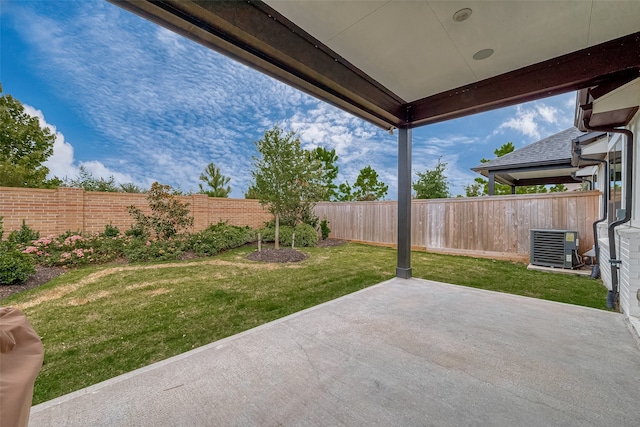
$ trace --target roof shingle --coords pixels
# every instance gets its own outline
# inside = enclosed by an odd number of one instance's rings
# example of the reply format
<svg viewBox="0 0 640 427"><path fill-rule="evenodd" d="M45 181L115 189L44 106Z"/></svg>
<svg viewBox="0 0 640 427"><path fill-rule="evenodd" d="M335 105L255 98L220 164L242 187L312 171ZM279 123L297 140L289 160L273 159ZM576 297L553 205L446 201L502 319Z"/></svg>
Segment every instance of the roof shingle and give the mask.
<svg viewBox="0 0 640 427"><path fill-rule="evenodd" d="M574 127L565 130L545 138L500 157L481 164L471 169L477 172L484 170L497 170L510 168L514 166L534 166L540 164L570 163L572 146L570 141L586 133Z"/></svg>

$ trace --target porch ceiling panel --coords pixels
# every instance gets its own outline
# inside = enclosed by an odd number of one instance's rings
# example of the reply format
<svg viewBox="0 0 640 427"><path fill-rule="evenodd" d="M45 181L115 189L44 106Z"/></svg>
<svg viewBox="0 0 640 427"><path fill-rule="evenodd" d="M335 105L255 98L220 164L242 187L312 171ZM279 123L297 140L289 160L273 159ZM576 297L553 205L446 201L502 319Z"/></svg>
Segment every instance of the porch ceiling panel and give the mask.
<svg viewBox="0 0 640 427"><path fill-rule="evenodd" d="M565 184L579 182L572 177L572 173L578 171L578 168L570 165L561 165L556 168L532 168L529 170L523 169L516 172L512 171L496 172L495 177L496 182L508 185L523 186L530 185Z"/></svg>
<svg viewBox="0 0 640 427"><path fill-rule="evenodd" d="M640 1L442 1L430 0L408 1L292 1L272 0L230 1L180 0L109 0L296 87L383 127L413 127L591 86L623 74L638 72L640 65ZM454 12L469 7L473 13L463 22L454 21ZM474 53L484 49L494 49L493 55L483 60L473 60Z"/></svg>

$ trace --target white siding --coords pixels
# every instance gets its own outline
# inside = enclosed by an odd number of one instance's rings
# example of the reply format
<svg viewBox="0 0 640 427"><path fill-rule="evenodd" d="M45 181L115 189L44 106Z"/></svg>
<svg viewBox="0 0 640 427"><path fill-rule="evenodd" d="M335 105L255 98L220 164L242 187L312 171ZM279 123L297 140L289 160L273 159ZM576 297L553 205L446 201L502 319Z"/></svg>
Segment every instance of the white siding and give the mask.
<svg viewBox="0 0 640 427"><path fill-rule="evenodd" d="M640 302L638 299L638 293L640 289L640 191L640 175L638 172L640 165L640 151L638 148L638 142L640 138L640 113L633 118L628 127L634 134L634 164L632 214L632 219L629 225L620 227L617 231L617 235L619 243L619 259L622 261L620 275L620 308L628 316L640 317Z"/></svg>

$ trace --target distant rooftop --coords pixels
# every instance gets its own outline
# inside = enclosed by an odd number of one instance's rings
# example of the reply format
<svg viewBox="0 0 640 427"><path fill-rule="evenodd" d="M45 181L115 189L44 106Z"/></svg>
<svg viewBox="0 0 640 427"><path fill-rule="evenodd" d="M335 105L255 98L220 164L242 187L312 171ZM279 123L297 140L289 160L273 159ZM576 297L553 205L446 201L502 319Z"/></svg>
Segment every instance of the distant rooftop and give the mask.
<svg viewBox="0 0 640 427"><path fill-rule="evenodd" d="M587 134L573 127L567 129L495 159L472 168L472 170L482 173L481 171L509 169L515 166L520 167L524 167L565 163L570 164L572 155L571 150L571 141L575 138Z"/></svg>

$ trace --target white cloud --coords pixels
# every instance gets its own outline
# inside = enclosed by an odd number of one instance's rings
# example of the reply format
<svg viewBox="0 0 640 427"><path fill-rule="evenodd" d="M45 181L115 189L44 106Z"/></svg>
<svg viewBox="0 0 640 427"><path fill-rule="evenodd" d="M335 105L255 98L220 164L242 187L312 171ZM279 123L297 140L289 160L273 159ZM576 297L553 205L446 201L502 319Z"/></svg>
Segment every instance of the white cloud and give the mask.
<svg viewBox="0 0 640 427"><path fill-rule="evenodd" d="M573 118L573 102L569 103L568 101L574 99L575 95L574 93L555 98L548 102L537 101L519 105L515 107L515 114L511 117L503 121L493 133L495 135L503 132L509 129L514 130L523 135L533 140L542 138L572 126ZM550 102L555 103L552 106Z"/></svg>
<svg viewBox="0 0 640 427"><path fill-rule="evenodd" d="M82 166L94 176L94 177L99 178L108 179L113 176L115 183L120 184L134 181L130 175L114 171L108 168L100 162L95 160L93 161L80 162L80 166Z"/></svg>
<svg viewBox="0 0 640 427"><path fill-rule="evenodd" d="M26 114L37 118L40 124L41 128L48 128L55 137L53 148L53 154L43 163L49 170L49 178L57 177L62 179L67 178L74 178L78 176L79 172L79 167L83 166L97 178L102 178L109 179L112 175L117 183L132 182L133 180L130 175L111 170L102 163L96 160L77 163L74 157L74 148L70 143L66 142L63 134L57 130L56 126L46 122L44 115L41 111L25 104L23 106Z"/></svg>
<svg viewBox="0 0 640 427"><path fill-rule="evenodd" d="M516 116L511 118L504 122L499 126L498 131L507 128L515 130L529 137L538 139L540 138L540 134L538 130L538 125L535 119L539 118L539 113L532 109L524 109L522 106L518 105L516 111Z"/></svg>
<svg viewBox="0 0 640 427"><path fill-rule="evenodd" d="M72 145L65 141L64 135L60 132L58 132L55 126L47 123L41 111L26 104L23 104L25 113L38 119L41 128L48 128L51 133L55 135L55 139L53 147L53 154L43 164L50 170L48 178L58 177L60 178L77 176L78 168L74 163L74 150Z"/></svg>
<svg viewBox="0 0 640 427"><path fill-rule="evenodd" d="M536 105L537 111L540 116L548 123L558 123L558 118L557 116L560 111L556 108L551 106L547 106L543 104L539 105Z"/></svg>

